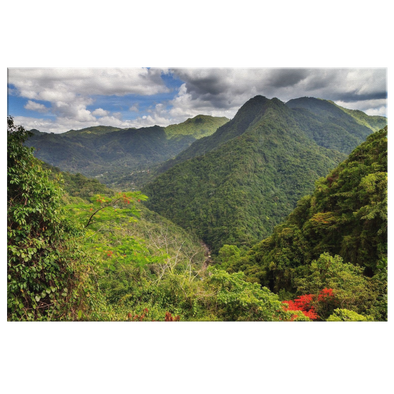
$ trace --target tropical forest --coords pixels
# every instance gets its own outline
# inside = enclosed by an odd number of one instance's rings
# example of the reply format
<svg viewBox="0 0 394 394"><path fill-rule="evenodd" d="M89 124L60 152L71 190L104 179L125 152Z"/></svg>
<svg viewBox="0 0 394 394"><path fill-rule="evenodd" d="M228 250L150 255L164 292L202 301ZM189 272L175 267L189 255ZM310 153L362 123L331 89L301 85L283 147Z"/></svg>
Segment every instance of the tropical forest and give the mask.
<svg viewBox="0 0 394 394"><path fill-rule="evenodd" d="M101 125L59 133L51 133L21 125L13 115L7 117L7 321L125 321L131 322L186 321L332 322L387 321L387 118L344 107L330 100L311 97L296 98L286 101L256 94L241 105L233 117L200 114L177 124L127 128Z"/></svg>

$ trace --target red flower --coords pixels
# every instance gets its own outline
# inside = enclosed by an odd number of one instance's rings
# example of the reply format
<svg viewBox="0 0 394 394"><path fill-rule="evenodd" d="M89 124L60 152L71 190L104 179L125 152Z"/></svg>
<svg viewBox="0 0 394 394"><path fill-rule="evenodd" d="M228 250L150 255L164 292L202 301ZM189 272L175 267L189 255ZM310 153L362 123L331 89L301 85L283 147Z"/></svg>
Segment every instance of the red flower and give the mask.
<svg viewBox="0 0 394 394"><path fill-rule="evenodd" d="M333 290L334 289L330 289L324 288L326 289L321 290L318 296L318 300L321 301L327 301L328 298L333 297L334 297Z"/></svg>
<svg viewBox="0 0 394 394"><path fill-rule="evenodd" d="M313 300L314 296L313 294L309 294L307 295L303 295L297 298L293 301L291 300L282 302L282 303L287 303L288 305L287 309L284 305L284 310L287 311L298 311L302 312L305 316L311 318L309 319L314 320L318 318L318 316L314 307L311 303ZM293 315L291 319L292 320L294 320L297 316L298 315Z"/></svg>

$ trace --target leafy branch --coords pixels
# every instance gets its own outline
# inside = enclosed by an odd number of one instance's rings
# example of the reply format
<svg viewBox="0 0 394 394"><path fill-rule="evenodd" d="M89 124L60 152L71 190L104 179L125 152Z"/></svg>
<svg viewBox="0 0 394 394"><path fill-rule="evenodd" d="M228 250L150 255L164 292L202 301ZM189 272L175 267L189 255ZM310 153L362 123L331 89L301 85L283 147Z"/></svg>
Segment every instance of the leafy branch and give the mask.
<svg viewBox="0 0 394 394"><path fill-rule="evenodd" d="M132 203L132 207L128 211L135 215L139 212L135 208L135 201L139 202L148 198L139 192L127 192L125 193L120 193L113 197L105 197L98 195L92 198L92 201L95 206L95 210L92 206L89 210L93 211L88 218L83 228L86 228L93 223L95 223L94 219L97 213L111 206L115 211L120 204L125 206ZM126 213L125 211L122 213Z"/></svg>

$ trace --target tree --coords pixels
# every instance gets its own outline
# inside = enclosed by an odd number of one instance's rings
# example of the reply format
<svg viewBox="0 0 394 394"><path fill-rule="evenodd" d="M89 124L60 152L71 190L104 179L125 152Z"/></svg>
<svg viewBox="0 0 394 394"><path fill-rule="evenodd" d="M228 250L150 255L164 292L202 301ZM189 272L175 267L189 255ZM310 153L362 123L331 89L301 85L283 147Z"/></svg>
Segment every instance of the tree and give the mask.
<svg viewBox="0 0 394 394"><path fill-rule="evenodd" d="M368 316L363 316L353 311L347 310L348 309L343 309L337 308L339 309L335 309L333 314L326 320L329 321L364 321L373 320Z"/></svg>
<svg viewBox="0 0 394 394"><path fill-rule="evenodd" d="M282 301L282 303L286 304L285 309L287 311L300 311L307 317L312 320L321 320L321 316L317 312L318 310L321 315L325 314L325 311L328 310L332 311L333 307L338 304L338 302L332 289L325 288L318 293L320 294L306 294L298 297L294 300Z"/></svg>
<svg viewBox="0 0 394 394"><path fill-rule="evenodd" d="M313 261L309 266L302 267L303 274L294 280L297 285L298 293L312 292L316 294L320 289L327 288L331 289L334 297L328 297L322 300L316 300L314 306L319 316L325 320L333 313L334 309L338 308L350 310L360 314L375 314L374 318L379 321L384 319L376 309L379 292L375 289L373 280L363 275L363 269L350 263L345 263L341 257L337 255L333 257L327 253L323 253L318 259Z"/></svg>
<svg viewBox="0 0 394 394"><path fill-rule="evenodd" d="M8 320L42 320L75 319L82 318L93 305L97 306L98 298L89 272L94 273L94 266L80 250L77 240L79 231L66 217L61 205L62 190L57 184L49 180L49 171L44 170L37 159L33 156L32 149L22 145L31 134L21 126L15 126L12 117L7 117L7 126L7 258L7 316ZM79 262L83 257L84 263Z"/></svg>
<svg viewBox="0 0 394 394"><path fill-rule="evenodd" d="M259 284L246 282L244 279L244 273L240 272L231 274L225 271L209 267L208 270L211 274L206 280L206 284L212 297L207 297L206 303L210 303L215 310L215 314L220 320L229 321L289 321L294 319L294 313L286 311L282 304L279 300L278 296L265 287L261 287ZM309 320L308 317L303 315L299 317L296 315L295 320Z"/></svg>

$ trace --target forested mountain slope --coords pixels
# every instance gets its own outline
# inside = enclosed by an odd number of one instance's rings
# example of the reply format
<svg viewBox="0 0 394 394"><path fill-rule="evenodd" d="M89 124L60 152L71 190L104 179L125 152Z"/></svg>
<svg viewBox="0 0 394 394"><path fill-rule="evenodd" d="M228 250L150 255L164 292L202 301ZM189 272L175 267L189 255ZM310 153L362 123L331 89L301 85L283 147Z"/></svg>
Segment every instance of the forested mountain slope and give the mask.
<svg viewBox="0 0 394 394"><path fill-rule="evenodd" d="M113 226L111 220L101 222L99 226L102 233L101 242L108 245L117 239L116 243L121 243L125 237L133 237L148 247L149 252L153 255L165 252L168 256L169 261L178 262L185 259L190 261L193 265L201 267L206 258L206 250L197 237L158 214L149 210L141 202L133 201L138 210L137 220L123 220L121 225ZM65 192L62 197L63 202L68 205L72 212L78 213L84 217L84 212L90 212L91 202L96 200L98 195L104 199L116 198L116 192L102 184L98 180L86 177L80 173L72 174L61 171L56 167L41 162L43 169L50 170L51 180L60 183Z"/></svg>
<svg viewBox="0 0 394 394"><path fill-rule="evenodd" d="M346 157L338 151L319 146L308 136L303 124L293 110L277 99L270 100L261 96L256 96L245 104L231 121L218 129L212 136L203 138L193 144L173 161L174 166L142 189L149 197L147 206L185 228L194 229L201 238L217 252L223 244L249 245L270 234L275 225L279 224L293 209L300 198L313 190L315 180L324 175Z"/></svg>
<svg viewBox="0 0 394 394"><path fill-rule="evenodd" d="M321 253L328 253L332 256L337 255L345 262L360 268L358 276L373 277L384 267L385 243L387 237L386 194L389 183L388 140L385 136L390 133L390 125L371 135L350 154L348 158L335 167L328 175L317 180L313 193L304 197L298 201L297 206L283 223L275 227L273 234L251 248L245 256L237 258L237 248L224 259L228 272L243 271L249 280L267 286L274 291L295 291L304 280L313 281L330 275L329 270L318 272L319 265L312 264L313 260L318 260ZM350 286L351 276L341 278ZM360 288L354 292L361 292Z"/></svg>
<svg viewBox="0 0 394 394"><path fill-rule="evenodd" d="M229 120L225 118L218 118L200 115L181 124L168 126L168 133L167 128L156 126L137 129L123 129L101 126L88 128L80 130L71 130L62 134L54 134L42 133L37 130L33 130L33 135L27 140L26 145L30 147L35 147L35 156L40 159L65 171L97 177L103 182L109 184L119 177L127 175L134 171L141 171L174 157L201 136L211 134L220 126Z"/></svg>
<svg viewBox="0 0 394 394"><path fill-rule="evenodd" d="M186 121L179 124L173 124L165 127L165 131L168 138L179 138L188 135L193 137L197 139L213 134L219 127L223 125L229 121L229 119L225 117L216 117L204 115L198 115L194 117L186 120Z"/></svg>
<svg viewBox="0 0 394 394"><path fill-rule="evenodd" d="M387 123L387 118L379 116L369 116L361 111L349 110L339 106L331 101L314 98L304 97L287 101L286 106L292 109L292 114L297 125L306 135L320 146L348 154L359 144L363 142L370 133L382 129ZM271 100L261 96L256 96L240 108L236 117L217 130L212 136L200 139L176 156L158 167L157 173L162 173L175 165L184 161L204 154L215 149L235 137L244 133L251 124L262 116L266 108L262 103L281 102L275 98Z"/></svg>
<svg viewBox="0 0 394 394"><path fill-rule="evenodd" d="M286 105L294 110L294 114L308 136L321 146L339 151L348 154L358 145L365 141L368 135L383 128L387 123L387 118L379 116L369 116L361 111L351 110L341 107L331 101L307 97L294 99L287 102Z"/></svg>

